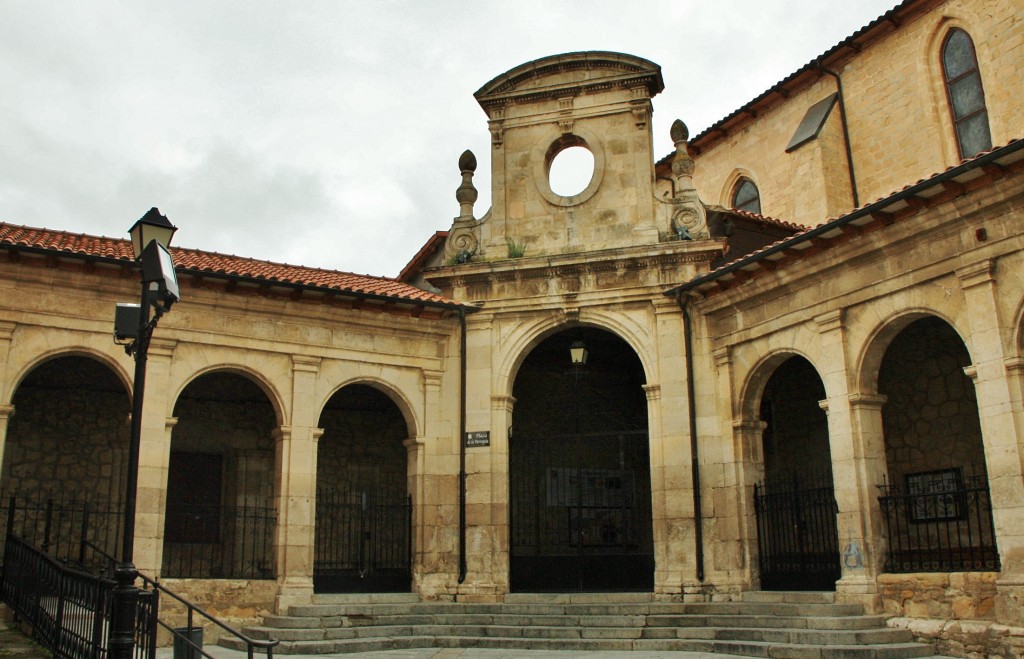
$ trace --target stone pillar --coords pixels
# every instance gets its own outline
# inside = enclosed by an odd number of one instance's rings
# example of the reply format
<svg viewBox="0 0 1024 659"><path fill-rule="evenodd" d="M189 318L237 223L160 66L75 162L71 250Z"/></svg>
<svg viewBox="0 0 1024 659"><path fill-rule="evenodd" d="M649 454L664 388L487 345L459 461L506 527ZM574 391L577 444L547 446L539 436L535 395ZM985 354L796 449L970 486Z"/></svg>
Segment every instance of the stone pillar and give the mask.
<svg viewBox="0 0 1024 659"><path fill-rule="evenodd" d="M424 471L423 467L425 455L424 451L425 441L421 438L411 437L402 441L407 453L407 492L412 502L411 521L411 554L410 558L414 592L419 592L418 577L422 572L423 530L424 526L423 481L422 475Z"/></svg>
<svg viewBox="0 0 1024 659"><path fill-rule="evenodd" d="M1001 322L994 262L986 260L956 270L963 291L970 331L969 349L974 364L964 370L975 383L993 512L993 518L1001 563L1001 573L997 581L996 617L1007 624L1024 624L1024 444L1021 440L1022 435L1019 379L1015 382L1011 374L1016 372L1015 367L1008 370L1003 338L1008 324Z"/></svg>
<svg viewBox="0 0 1024 659"><path fill-rule="evenodd" d="M852 396L849 387L849 364L845 336L844 311L839 309L815 317L814 322L820 337L823 358L820 364L822 380L829 399L819 402L827 416L834 492L838 509L837 520L838 543L840 553L841 577L837 585L837 600L860 603L872 611L878 608L876 582L878 560L877 551L868 552L868 546L875 548L881 527L880 512L877 500L877 485L881 483L885 467L885 456L881 433L880 399ZM871 417L871 404L877 404ZM864 424L855 423L856 418Z"/></svg>
<svg viewBox="0 0 1024 659"><path fill-rule="evenodd" d="M318 409L313 405L316 401L316 381L321 358L302 355L292 355L292 371L291 426L282 426L275 431L275 492L277 517L275 537L275 571L279 588L274 610L284 614L289 605L311 603L313 594L313 563L314 557L317 444L324 431L316 426L319 420Z"/></svg>
<svg viewBox="0 0 1024 659"><path fill-rule="evenodd" d="M465 534L466 556L466 577L457 589L458 601L499 601L508 589L508 515L507 511L508 467L507 429L510 424L512 398L492 397L493 354L492 317L478 313L467 318L466 432L490 431L490 447L466 448L466 480L465 491L466 523Z"/></svg>
<svg viewBox="0 0 1024 659"><path fill-rule="evenodd" d="M740 566L744 572L742 582L738 585L744 589L754 588L759 583L759 541L756 512L754 505L754 493L755 485L763 482L765 475L763 452L763 437L767 423L759 419L742 418L733 422L733 440L735 455L736 484L733 495L738 498L734 533L741 544L742 557Z"/></svg>
<svg viewBox="0 0 1024 659"><path fill-rule="evenodd" d="M886 481L887 468L881 410L886 398L880 395L852 394L847 397L851 456L848 462L839 463L833 454L833 477L836 484L837 502L842 501L837 522L842 576L837 586L841 600L861 603L870 611L878 611L880 604L877 593L877 577L883 571L885 545L884 522L878 500L880 493L878 486ZM830 405L829 419L830 434L833 427L833 411ZM836 407L841 407L841 401L836 401Z"/></svg>
<svg viewBox="0 0 1024 659"><path fill-rule="evenodd" d="M10 380L13 376L7 372L7 365L13 334L16 327L16 323L0 321L0 478L2 478L3 461L5 452L7 428L10 417L14 414L14 406L3 402L10 400L14 392L8 388L14 385ZM0 486L5 485L1 481Z"/></svg>
<svg viewBox="0 0 1024 659"><path fill-rule="evenodd" d="M173 401L169 400L170 390L170 371L172 356L178 341L153 336L149 347L140 440L134 547L134 563L139 571L148 575L158 575L161 567L169 456L170 451L171 431L176 420L167 416L173 410Z"/></svg>

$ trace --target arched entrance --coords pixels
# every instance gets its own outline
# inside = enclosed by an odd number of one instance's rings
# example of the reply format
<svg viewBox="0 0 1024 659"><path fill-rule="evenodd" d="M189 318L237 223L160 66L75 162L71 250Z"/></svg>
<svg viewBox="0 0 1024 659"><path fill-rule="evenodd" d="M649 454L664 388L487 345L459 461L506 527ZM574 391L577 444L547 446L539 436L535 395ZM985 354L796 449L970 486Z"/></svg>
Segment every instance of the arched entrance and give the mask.
<svg viewBox="0 0 1024 659"><path fill-rule="evenodd" d="M407 484L407 451L402 442L409 437L407 424L399 408L386 394L369 385L348 385L331 397L321 414L320 425L324 432L318 443L314 583L314 592L409 592L411 585L411 507Z"/></svg>
<svg viewBox="0 0 1024 659"><path fill-rule="evenodd" d="M966 346L954 329L942 319L930 316L915 320L898 333L888 347L879 368L878 391L887 397L882 413L888 478L880 502L887 531L886 572L999 570L999 559L994 532L983 443L974 385L963 369L972 363Z"/></svg>
<svg viewBox="0 0 1024 659"><path fill-rule="evenodd" d="M518 371L513 390L516 401L509 441L510 529L510 583L514 592L559 591L652 591L654 570L650 472L644 371L637 355L625 342L609 332L590 328L580 328L553 335L531 351ZM573 365L569 348L582 342L588 353L586 364Z"/></svg>
<svg viewBox="0 0 1024 659"><path fill-rule="evenodd" d="M247 376L232 371L216 371L199 376L183 390L174 407L174 415L178 420L173 430L169 460L162 571L164 577L269 579L274 577L272 553L276 515L274 504L275 445L273 435L278 423L273 406L261 388Z"/></svg>
<svg viewBox="0 0 1024 659"><path fill-rule="evenodd" d="M767 382L761 400L761 418L766 424L763 436L765 481L755 487L761 589L766 590L833 590L840 575L837 524L827 417L818 403L826 397L823 384L814 367L804 357L792 356L779 365Z"/></svg>
<svg viewBox="0 0 1024 659"><path fill-rule="evenodd" d="M0 519L5 522L11 495L17 497L14 529L26 540L63 559L78 560L82 537L110 556L119 556L129 444L130 393L111 367L94 358L81 355L63 355L41 363L24 378L12 396L14 412L9 421L0 482L3 508Z"/></svg>

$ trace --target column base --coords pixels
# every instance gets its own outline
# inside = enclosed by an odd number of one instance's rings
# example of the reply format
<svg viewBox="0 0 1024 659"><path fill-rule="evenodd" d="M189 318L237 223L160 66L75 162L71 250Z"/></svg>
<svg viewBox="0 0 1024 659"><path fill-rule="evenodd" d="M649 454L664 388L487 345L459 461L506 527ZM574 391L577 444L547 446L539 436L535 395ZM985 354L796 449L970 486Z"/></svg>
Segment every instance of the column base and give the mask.
<svg viewBox="0 0 1024 659"><path fill-rule="evenodd" d="M1003 624L1016 627L1024 627L1024 575L1013 574L1001 577L996 579L995 615L997 621Z"/></svg>
<svg viewBox="0 0 1024 659"><path fill-rule="evenodd" d="M881 595L875 578L867 575L842 577L836 584L836 603L859 604L864 607L865 612L871 614L882 613L882 606Z"/></svg>
<svg viewBox="0 0 1024 659"><path fill-rule="evenodd" d="M276 614L287 614L288 608L294 605L308 605L313 603L313 582L312 577L288 577L278 580L278 590L274 606Z"/></svg>

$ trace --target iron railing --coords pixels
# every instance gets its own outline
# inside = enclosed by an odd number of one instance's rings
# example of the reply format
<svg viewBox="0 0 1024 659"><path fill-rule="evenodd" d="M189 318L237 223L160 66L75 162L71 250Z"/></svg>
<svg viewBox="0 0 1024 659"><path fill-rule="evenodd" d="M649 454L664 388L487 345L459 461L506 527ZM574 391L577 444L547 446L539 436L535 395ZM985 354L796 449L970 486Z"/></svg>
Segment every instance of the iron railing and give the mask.
<svg viewBox="0 0 1024 659"><path fill-rule="evenodd" d="M15 534L8 522L4 548L4 559L0 577L0 596L11 608L16 616L31 626L33 638L58 658L102 659L106 657L110 633L115 582L110 578L70 567L37 549ZM135 659L152 659L156 653L156 624L159 605L158 594L152 590L139 593L135 625Z"/></svg>
<svg viewBox="0 0 1024 659"><path fill-rule="evenodd" d="M991 500L986 477L980 476L962 478L959 468L908 475L904 485L883 484L879 486L882 492L879 501L886 529L887 549L884 571L895 573L922 572L1000 571L1000 563L992 517Z"/></svg>
<svg viewBox="0 0 1024 659"><path fill-rule="evenodd" d="M274 579L273 558L273 539L277 513L273 507L252 505L221 506L217 505L182 505L168 504L166 511L166 534L164 542L162 572L163 577L215 579L219 578Z"/></svg>
<svg viewBox="0 0 1024 659"><path fill-rule="evenodd" d="M840 575L840 563L836 517L837 509L831 477L803 478L793 477L792 480L755 485L754 498L758 532L759 565L762 590L788 589L793 590L833 590Z"/></svg>
<svg viewBox="0 0 1024 659"><path fill-rule="evenodd" d="M411 584L412 531L412 498L404 495L386 501L368 492L326 488L321 488L317 491L315 544L314 585L319 592L384 591L408 592Z"/></svg>
<svg viewBox="0 0 1024 659"><path fill-rule="evenodd" d="M97 572L105 568L105 559L87 550L91 546L110 555L120 546L124 511L121 502L86 498L72 494L28 494L6 492L0 494L0 521L0 532L5 536L9 529L15 529L22 540L61 561L72 564L92 572ZM0 547L6 546L0 541Z"/></svg>

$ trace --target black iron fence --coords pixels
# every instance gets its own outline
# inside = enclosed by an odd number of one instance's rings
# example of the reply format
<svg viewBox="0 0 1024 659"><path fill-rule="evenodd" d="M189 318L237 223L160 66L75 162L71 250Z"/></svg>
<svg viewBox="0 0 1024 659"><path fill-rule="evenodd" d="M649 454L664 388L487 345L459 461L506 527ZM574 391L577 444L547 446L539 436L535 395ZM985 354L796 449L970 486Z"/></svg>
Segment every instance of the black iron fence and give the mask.
<svg viewBox="0 0 1024 659"><path fill-rule="evenodd" d="M100 659L106 658L110 633L115 582L110 578L70 567L37 549L14 533L8 523L4 547L4 557L0 578L0 596L12 609L15 615L32 627L32 637L56 657ZM139 594L135 625L135 659L149 659L155 657L158 595L155 591L143 591Z"/></svg>
<svg viewBox="0 0 1024 659"><path fill-rule="evenodd" d="M755 485L754 500L757 522L760 577L762 590L833 590L840 575L840 563L836 517L837 509L831 477L805 478L794 478L778 482Z"/></svg>
<svg viewBox="0 0 1024 659"><path fill-rule="evenodd" d="M959 468L909 474L903 486L884 484L879 486L883 493L879 501L886 529L887 549L884 571L897 573L918 572L997 571L1001 568L995 537L990 496L986 477L980 476L962 478Z"/></svg>
<svg viewBox="0 0 1024 659"><path fill-rule="evenodd" d="M165 577L188 578L221 578L274 579L273 556L273 540L277 514L273 507L261 505L240 505L230 506L189 504L185 505L167 504L162 573Z"/></svg>
<svg viewBox="0 0 1024 659"><path fill-rule="evenodd" d="M91 572L100 572L107 567L107 561L92 548L107 554L114 554L120 545L124 511L123 504L117 501L85 498L77 494L27 494L3 492L0 496L0 547L5 547L3 540L12 528L24 542L63 562L72 564Z"/></svg>
<svg viewBox="0 0 1024 659"><path fill-rule="evenodd" d="M319 592L407 592L411 584L411 535L412 512L411 497L402 495L389 499L368 492L321 488L317 491L315 544L314 587Z"/></svg>

